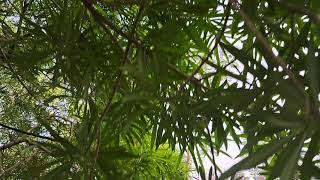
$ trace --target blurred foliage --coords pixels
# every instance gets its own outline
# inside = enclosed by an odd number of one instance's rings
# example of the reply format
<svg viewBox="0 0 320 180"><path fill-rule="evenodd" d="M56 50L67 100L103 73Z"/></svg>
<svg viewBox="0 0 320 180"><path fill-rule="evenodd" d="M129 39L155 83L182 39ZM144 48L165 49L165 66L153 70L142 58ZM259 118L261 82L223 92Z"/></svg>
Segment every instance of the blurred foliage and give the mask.
<svg viewBox="0 0 320 180"><path fill-rule="evenodd" d="M202 179L210 179L218 174L219 168L213 155L223 153L222 146L227 148L230 138L242 148L239 156L247 157L220 175L218 179L225 179L242 170L258 166L269 179L292 179L294 175L303 179L320 178L319 157L319 100L320 6L319 0L294 1L274 0L222 1L194 0L182 1L154 0L1 0L0 7L0 72L0 111L0 146L1 152L0 177L15 179L187 179L188 166L182 161L184 152L189 152L195 166ZM212 162L209 172L205 172L201 154L205 154Z"/></svg>

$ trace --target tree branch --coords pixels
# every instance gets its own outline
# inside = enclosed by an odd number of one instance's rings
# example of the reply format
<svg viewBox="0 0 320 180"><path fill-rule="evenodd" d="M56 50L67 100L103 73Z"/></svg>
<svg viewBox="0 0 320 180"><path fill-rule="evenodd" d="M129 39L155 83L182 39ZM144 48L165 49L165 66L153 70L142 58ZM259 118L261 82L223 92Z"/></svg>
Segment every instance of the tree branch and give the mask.
<svg viewBox="0 0 320 180"><path fill-rule="evenodd" d="M251 20L247 15L242 9L237 8L237 6L232 6L238 10L238 12L243 19L246 24L248 28L256 38L257 41L261 46L267 59L269 59L275 62L275 63L283 68L285 73L288 75L291 80L297 87L301 92L301 93L305 94L304 86L302 84L295 76L293 72L289 69L288 69L286 64L281 57L277 56L273 53L272 49L269 45L268 41L265 38L257 29Z"/></svg>
<svg viewBox="0 0 320 180"><path fill-rule="evenodd" d="M94 17L98 24L104 29L108 29L108 27L112 29L112 30L128 40L128 41L137 45L141 44L140 43L134 39L129 35L120 30L112 23L105 18L100 14L98 13L93 4L93 1L91 0L82 0L82 1L85 6Z"/></svg>
<svg viewBox="0 0 320 180"><path fill-rule="evenodd" d="M111 1L103 0L99 0L99 2L103 4L112 8L118 7L125 6L140 5L142 1L140 0L123 0Z"/></svg>
<svg viewBox="0 0 320 180"><path fill-rule="evenodd" d="M121 83L121 79L123 75L124 74L120 71L119 70L119 74L116 80L113 85L111 94L103 111L97 123L98 127L96 136L98 136L97 140L97 144L95 152L96 152L95 159L94 157L94 162L92 167L92 171L90 173L89 179L91 179L92 173L96 165L97 159L99 155L100 144L101 136L101 132L100 127L101 129L100 123L101 125L102 120L109 112L111 108L113 99L116 93L119 88ZM130 33L130 39L133 39L139 21L143 13L144 9L144 3L140 8L138 13L135 19L132 29ZM122 65L125 65L127 63L131 45L132 45L133 41L129 41L126 47L124 55L124 59L122 63Z"/></svg>
<svg viewBox="0 0 320 180"><path fill-rule="evenodd" d="M285 62L280 56L276 56L274 53L267 40L262 34L262 33L258 31L254 24L247 14L240 8L239 8L237 3L233 3L232 5L235 10L238 10L238 12L251 32L256 38L257 42L261 45L265 57L275 62L278 66L282 67L284 71L289 77L289 78L292 82L297 88L300 92L300 93L304 95L305 101L305 110L308 115L310 111L310 100L309 96L305 91L304 85L301 81L297 79L294 73L288 68L287 69L287 65Z"/></svg>
<svg viewBox="0 0 320 180"><path fill-rule="evenodd" d="M197 68L190 77L194 77L194 75L198 73L202 66L209 61L209 59L212 55L214 51L217 47L225 31L227 24L227 22L229 18L230 13L231 5L232 4L228 3L227 8L226 10L224 19L224 23L222 27L221 32L218 34L214 45L208 54L205 59L203 59L199 66Z"/></svg>
<svg viewBox="0 0 320 180"><path fill-rule="evenodd" d="M308 9L307 8L295 5L294 4L282 1L279 2L279 4L284 6L290 10L301 14L306 15L312 20L316 23L319 24L320 24L320 15L315 13L314 13Z"/></svg>
<svg viewBox="0 0 320 180"><path fill-rule="evenodd" d="M168 64L169 69L170 69L176 73L184 78L185 80L194 84L197 86L202 88L208 90L208 88L199 82L199 80L193 77L191 77L183 73L173 65L172 64Z"/></svg>
<svg viewBox="0 0 320 180"><path fill-rule="evenodd" d="M1 47L1 52L4 58L4 59L8 65L8 67L12 74L16 77L18 81L26 90L31 96L32 97L37 100L36 96L34 96L33 92L30 90L22 80L18 74L16 73L15 72L7 57L2 48Z"/></svg>
<svg viewBox="0 0 320 180"><path fill-rule="evenodd" d="M56 140L50 137L44 136L43 136L29 132L25 131L12 127L8 126L4 124L0 123L0 126L13 131L24 134L29 135L31 136L40 138L49 140L53 141L57 141Z"/></svg>
<svg viewBox="0 0 320 180"><path fill-rule="evenodd" d="M20 166L24 163L31 161L34 157L36 155L33 155L27 158L22 161L18 162L12 166L8 168L1 173L0 176L1 177L2 177L8 173L14 170Z"/></svg>
<svg viewBox="0 0 320 180"><path fill-rule="evenodd" d="M2 151L6 149L10 148L21 143L26 142L26 140L21 138L19 139L18 139L14 141L8 143L2 146L0 146L0 151Z"/></svg>

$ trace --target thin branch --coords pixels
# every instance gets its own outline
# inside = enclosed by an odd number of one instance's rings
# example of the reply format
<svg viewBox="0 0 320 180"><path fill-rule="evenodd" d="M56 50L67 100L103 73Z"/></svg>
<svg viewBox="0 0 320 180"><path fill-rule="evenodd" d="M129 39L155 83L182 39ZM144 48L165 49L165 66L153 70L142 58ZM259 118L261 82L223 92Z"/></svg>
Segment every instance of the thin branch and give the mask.
<svg viewBox="0 0 320 180"><path fill-rule="evenodd" d="M71 125L75 123L65 117L58 115L51 115L53 116L50 116L59 122L57 119L54 118L58 118L63 120L71 124Z"/></svg>
<svg viewBox="0 0 320 180"><path fill-rule="evenodd" d="M16 77L18 81L26 90L31 96L32 97L37 100L36 96L34 96L33 92L30 90L22 80L18 74L16 73L15 72L7 57L2 48L1 47L1 52L5 60L8 65L8 67L12 74Z"/></svg>
<svg viewBox="0 0 320 180"><path fill-rule="evenodd" d="M37 147L45 152L49 153L51 152L47 149L41 146L41 145L31 141L31 140L24 138L27 136L23 136L25 137L22 137L6 144L0 147L0 151L2 151L6 149L10 148L14 146L22 143L25 142L30 145L34 145L39 146Z"/></svg>
<svg viewBox="0 0 320 180"><path fill-rule="evenodd" d="M256 38L257 41L261 46L265 56L266 56L266 59L269 59L275 62L278 66L282 67L284 71L289 77L289 78L292 82L297 88L300 92L300 93L304 95L305 101L305 109L308 115L310 111L310 100L309 96L305 91L304 85L301 81L296 78L294 73L288 68L287 69L287 65L285 62L280 56L276 56L273 52L271 47L270 47L268 42L266 38L259 32L252 21L246 13L240 8L239 8L237 3L232 3L232 7L236 10L238 10L238 12L244 21L248 28Z"/></svg>
<svg viewBox="0 0 320 180"><path fill-rule="evenodd" d="M94 17L98 24L99 23L104 29L108 29L108 27L120 35L125 38L130 42L135 43L133 44L139 45L140 43L134 39L129 35L125 33L119 29L112 23L105 18L100 14L99 14L95 8L92 0L82 0L83 3L90 12Z"/></svg>
<svg viewBox="0 0 320 180"><path fill-rule="evenodd" d="M277 56L273 53L272 49L269 45L268 41L265 38L257 29L251 20L245 12L241 9L239 9L235 6L232 6L236 8L237 8L238 12L245 22L248 28L253 34L256 38L258 43L261 45L265 55L269 59L273 61L284 69L284 71L303 94L305 94L304 87L300 81L296 78L293 72L289 69L288 69L286 64L282 59L281 57Z"/></svg>
<svg viewBox="0 0 320 180"><path fill-rule="evenodd" d="M194 75L198 73L202 66L209 61L209 59L212 55L214 51L217 47L225 31L230 14L231 5L232 4L228 3L224 19L224 23L222 27L221 32L218 34L214 45L208 54L205 59L203 59L199 66L197 68L190 77L194 77Z"/></svg>
<svg viewBox="0 0 320 180"><path fill-rule="evenodd" d="M232 4L228 3L225 16L224 19L224 23L222 27L221 32L218 34L214 45L205 58L200 57L202 61L201 62L195 71L189 76L185 76L185 74L180 72L176 67L170 64L169 63L169 68L171 69L180 75L184 77L184 79L195 84L200 87L205 88L203 89L208 89L208 88L202 85L198 80L193 77L199 72L203 65L209 62L209 59L212 55L214 51L217 47L223 35L226 28L230 13L231 5ZM181 91L185 85L185 83L182 83L180 87L179 91Z"/></svg>
<svg viewBox="0 0 320 180"><path fill-rule="evenodd" d="M92 171L90 173L89 179L91 179L92 175L92 173L96 165L97 159L99 155L100 144L101 136L101 132L100 127L101 129L100 123L101 125L102 120L109 112L111 108L113 99L116 93L120 86L123 74L120 70L116 80L113 85L111 94L103 111L97 123L98 127L96 136L98 136L97 140L97 144L95 152L96 152L95 159L94 157L94 162L92 167ZM132 29L130 33L130 39L133 39L135 34L136 29L139 21L143 13L144 9L144 3L143 3L139 10L139 11L135 19ZM122 65L125 65L127 62L129 58L128 57L132 43L134 43L133 41L129 41L126 47L124 55L124 59L122 63Z"/></svg>
<svg viewBox="0 0 320 180"><path fill-rule="evenodd" d="M15 140L4 145L0 146L0 151L2 151L6 149L10 148L21 143L26 142L26 139L18 138L20 139Z"/></svg>
<svg viewBox="0 0 320 180"><path fill-rule="evenodd" d="M120 84L120 80L122 77L122 72L120 71L116 81L114 83L111 94L107 102L108 102L103 111L99 119L100 122L105 116L106 116L109 111L110 110L113 98ZM135 30L137 26L139 20L143 10L144 6L142 6L139 11L136 18L134 23L133 26L130 36L133 38L134 36ZM129 41L126 48L124 55L124 60L122 64L122 65L126 64L128 60L128 56L130 49L131 44L134 42L130 41Z"/></svg>
<svg viewBox="0 0 320 180"><path fill-rule="evenodd" d="M43 136L29 132L25 131L12 127L8 126L4 124L0 123L0 126L7 129L20 133L28 135L35 137L36 137L49 140L53 141L57 141L56 140L50 137L44 136Z"/></svg>
<svg viewBox="0 0 320 180"><path fill-rule="evenodd" d="M238 80L244 81L246 79L244 78L240 75L235 74L225 69L225 67L220 67L220 66L213 63L209 61L208 61L205 63L212 67L216 69L218 71L216 72L221 72L221 73L231 77Z"/></svg>
<svg viewBox="0 0 320 180"><path fill-rule="evenodd" d="M29 145L33 145L40 149L41 150L47 153L51 153L51 151L49 150L40 143L36 141L32 141L28 139L26 139L26 141Z"/></svg>
<svg viewBox="0 0 320 180"><path fill-rule="evenodd" d="M24 135L13 141L0 147L0 151L7 149L24 142L28 143L30 145L37 145L39 148L40 149L44 151L45 152L49 153L50 151L47 149L43 147L37 143L33 142L29 139L26 137L29 135L24 134ZM27 131L29 132L39 127L37 126L35 127L34 127Z"/></svg>
<svg viewBox="0 0 320 180"><path fill-rule="evenodd" d="M290 10L301 14L306 15L312 20L316 23L319 24L320 24L320 14L313 13L311 10L304 7L298 6L291 3L286 2L282 1L279 2L279 4L284 6Z"/></svg>
<svg viewBox="0 0 320 180"><path fill-rule="evenodd" d="M18 162L12 166L8 168L1 173L0 176L1 177L2 177L8 173L14 170L20 166L24 163L28 162L32 160L34 158L35 154L25 159L23 159L23 161Z"/></svg>
<svg viewBox="0 0 320 180"><path fill-rule="evenodd" d="M185 80L194 84L197 86L202 88L208 90L208 88L199 82L199 80L193 77L191 77L178 70L174 65L170 64L168 64L169 69L170 69L179 75L183 77L184 80L185 78Z"/></svg>
<svg viewBox="0 0 320 180"><path fill-rule="evenodd" d="M103 0L99 0L99 2L103 4L112 8L125 6L140 5L142 1L140 0L123 0L111 1Z"/></svg>
<svg viewBox="0 0 320 180"><path fill-rule="evenodd" d="M18 25L16 34L19 36L20 34L21 27L23 19L22 17L26 16L25 15L25 14L30 6L33 2L33 0L29 1L31 2L26 2L29 0L25 0L22 2L22 6L21 9L22 7L20 14Z"/></svg>
<svg viewBox="0 0 320 180"><path fill-rule="evenodd" d="M212 139L210 137L209 139L210 149L212 156L212 160L214 165L214 169L215 179L218 179L217 166L215 158L214 150L213 145ZM207 125L206 129L208 134L210 134L210 131Z"/></svg>

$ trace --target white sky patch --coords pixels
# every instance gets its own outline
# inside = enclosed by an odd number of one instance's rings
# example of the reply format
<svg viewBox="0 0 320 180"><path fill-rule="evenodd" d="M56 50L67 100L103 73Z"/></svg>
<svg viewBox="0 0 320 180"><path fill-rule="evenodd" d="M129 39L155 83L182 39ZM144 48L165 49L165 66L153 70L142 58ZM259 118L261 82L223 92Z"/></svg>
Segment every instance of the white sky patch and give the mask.
<svg viewBox="0 0 320 180"><path fill-rule="evenodd" d="M305 76L305 70L301 70L303 71L299 71L299 75L304 76Z"/></svg>
<svg viewBox="0 0 320 180"><path fill-rule="evenodd" d="M268 66L266 60L263 58L261 61L261 65L267 69L268 69Z"/></svg>
<svg viewBox="0 0 320 180"><path fill-rule="evenodd" d="M247 84L246 82L245 88L248 88L246 89L250 88L250 87L254 80L254 76L250 73L248 71L246 78Z"/></svg>
<svg viewBox="0 0 320 180"><path fill-rule="evenodd" d="M304 54L308 54L308 48L304 47L303 46L302 50Z"/></svg>
<svg viewBox="0 0 320 180"><path fill-rule="evenodd" d="M278 56L278 50L276 48L272 47L272 50L275 55Z"/></svg>
<svg viewBox="0 0 320 180"><path fill-rule="evenodd" d="M283 79L289 79L289 77L290 76L287 75L283 76Z"/></svg>

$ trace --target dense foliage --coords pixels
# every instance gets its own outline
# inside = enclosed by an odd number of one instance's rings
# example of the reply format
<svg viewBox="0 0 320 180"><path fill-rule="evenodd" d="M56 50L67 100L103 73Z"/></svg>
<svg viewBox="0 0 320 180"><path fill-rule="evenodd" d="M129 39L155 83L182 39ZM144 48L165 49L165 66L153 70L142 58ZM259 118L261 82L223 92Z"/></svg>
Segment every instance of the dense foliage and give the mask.
<svg viewBox="0 0 320 180"><path fill-rule="evenodd" d="M319 102L320 4L318 0L295 1L261 0L236 1L208 0L58 0L1 0L0 15L0 66L1 93L0 146L1 153L0 176L13 179L29 178L54 179L187 179L187 166L182 161L184 152L189 152L202 179L208 179L219 174L214 157L230 139L236 142L242 149L240 154L244 159L220 175L219 180L231 177L238 171L258 166L269 179L292 179L294 174L302 179L320 178L319 158L320 124ZM205 172L201 154L205 154L213 162L209 172Z"/></svg>

